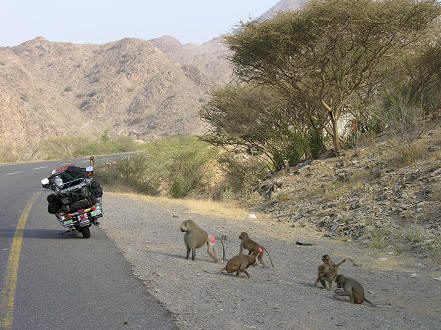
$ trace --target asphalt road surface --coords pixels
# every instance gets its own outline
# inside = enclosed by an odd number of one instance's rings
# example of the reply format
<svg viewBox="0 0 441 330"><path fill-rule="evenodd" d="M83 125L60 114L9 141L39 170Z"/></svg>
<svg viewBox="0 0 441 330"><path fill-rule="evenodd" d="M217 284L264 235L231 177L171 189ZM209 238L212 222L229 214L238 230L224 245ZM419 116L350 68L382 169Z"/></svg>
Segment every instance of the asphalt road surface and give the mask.
<svg viewBox="0 0 441 330"><path fill-rule="evenodd" d="M66 233L54 216L47 213L46 197L50 192L41 188L40 180L50 175L51 170L66 163L52 161L0 166L0 328L28 329L176 329L175 317L169 312L152 296L148 294L140 282L133 277L130 266L121 253L98 227L92 226L90 239L83 239L80 233ZM89 163L88 159L77 159L72 162L78 166L85 167ZM103 161L103 157L97 157L97 163ZM24 225L24 230L20 230L20 225ZM106 157L108 162L112 157Z"/></svg>

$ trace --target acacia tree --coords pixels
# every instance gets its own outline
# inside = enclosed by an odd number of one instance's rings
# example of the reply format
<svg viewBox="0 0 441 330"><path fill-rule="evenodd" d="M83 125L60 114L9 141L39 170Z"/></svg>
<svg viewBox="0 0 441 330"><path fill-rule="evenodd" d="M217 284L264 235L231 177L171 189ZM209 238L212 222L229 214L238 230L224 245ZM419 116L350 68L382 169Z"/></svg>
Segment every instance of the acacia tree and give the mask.
<svg viewBox="0 0 441 330"><path fill-rule="evenodd" d="M200 115L203 120L209 123L206 133L202 139L214 145L233 148L237 150L243 150L250 147L262 151L265 159L269 161L271 168L280 169L283 165L284 160L288 160L293 166L303 154L307 145L303 137L306 132L301 131L306 125L293 126L300 123L302 118L289 117L296 112L289 110L287 102L278 92L271 88L251 85L231 85L212 91L210 101L200 109Z"/></svg>
<svg viewBox="0 0 441 330"><path fill-rule="evenodd" d="M352 100L365 90L372 88L390 59L395 57L402 49L412 47L418 40L420 35L440 14L440 4L435 0L379 0L311 0L303 10L282 13L273 18L263 22L253 21L240 24L231 34L224 37L225 42L232 52L230 59L234 66L235 72L242 81L267 85L278 90L285 98L296 105L288 107L297 113L294 117L305 117L307 122L318 130L324 128L333 139L334 149L337 154L340 150L340 136L338 128L338 120L350 108Z"/></svg>

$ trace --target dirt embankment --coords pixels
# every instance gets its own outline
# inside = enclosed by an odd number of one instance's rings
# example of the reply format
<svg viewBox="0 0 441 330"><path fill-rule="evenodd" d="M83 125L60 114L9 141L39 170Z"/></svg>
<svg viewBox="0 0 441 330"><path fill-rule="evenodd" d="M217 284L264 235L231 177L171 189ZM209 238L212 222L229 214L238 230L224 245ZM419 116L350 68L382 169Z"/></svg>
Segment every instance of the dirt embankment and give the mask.
<svg viewBox="0 0 441 330"><path fill-rule="evenodd" d="M106 214L101 226L107 234L122 251L132 265L135 276L143 282L147 290L154 295L177 316L179 326L184 329L322 329L347 328L368 329L372 328L429 329L438 328L441 323L441 307L439 303L441 292L441 283L432 278L441 276L441 271L427 268L417 261L400 256L384 254L378 250L360 249L355 243L332 240L315 231L290 227L287 223L257 214L257 219L249 219L246 213L229 208L220 210L215 204L192 204L189 209L182 204L166 204L137 196L106 194L104 200ZM237 254L240 242L238 236L241 231L247 231L251 237L265 246L271 254L276 269L259 266L250 268L251 279L241 279L228 274L216 275L204 273L203 269L215 271L222 268L224 264L214 264L204 249L198 250L195 261L186 260L183 233L179 232L180 223L190 217L213 235L226 235L227 258ZM374 308L363 305L352 305L346 301L333 299L333 292L313 287L317 269L323 254L328 254L337 261L344 257L350 257L362 267L355 267L348 261L340 267L340 272L357 279L363 284L368 298L379 307ZM316 243L312 246L298 246L295 241ZM217 246L218 255L222 250Z"/></svg>
<svg viewBox="0 0 441 330"><path fill-rule="evenodd" d="M427 129L421 137L413 139L408 136L387 136L373 139L351 150L347 150L339 157L307 161L294 168L277 173L262 183L260 192L263 196L254 196L258 200L252 202L254 208L295 228L305 228L338 239L351 239L365 246L378 249L397 255L423 257L422 262L441 264L441 129L439 125L431 129Z"/></svg>

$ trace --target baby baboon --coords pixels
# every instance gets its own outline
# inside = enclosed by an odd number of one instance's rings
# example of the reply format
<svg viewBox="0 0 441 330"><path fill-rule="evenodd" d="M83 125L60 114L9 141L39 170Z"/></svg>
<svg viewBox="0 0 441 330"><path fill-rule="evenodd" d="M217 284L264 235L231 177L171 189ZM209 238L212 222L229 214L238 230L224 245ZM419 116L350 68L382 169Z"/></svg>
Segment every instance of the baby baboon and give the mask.
<svg viewBox="0 0 441 330"><path fill-rule="evenodd" d="M376 306L365 297L364 290L361 284L355 280L349 277L345 276L341 274L336 277L337 288L335 291L334 299L337 296L349 296L350 302L357 304L361 304L366 301L368 303L372 306Z"/></svg>
<svg viewBox="0 0 441 330"><path fill-rule="evenodd" d="M265 267L266 267L265 263L263 261L263 254L264 250L268 255L272 266L274 269L274 266L269 253L268 252L263 246L252 240L251 240L246 232L241 232L240 236L239 237L242 241L240 246L240 250L239 254L242 254L243 250L245 249L249 250L248 255L252 255L258 258L259 262Z"/></svg>
<svg viewBox="0 0 441 330"><path fill-rule="evenodd" d="M205 270L204 271L211 274L217 274L221 273L225 270L228 273L236 272L236 276L241 277L245 277L243 274L244 272L249 279L251 277L246 269L251 265L254 265L256 261L256 257L254 256L239 254L230 259L227 263L225 267L224 267L220 270L216 272L212 272Z"/></svg>
<svg viewBox="0 0 441 330"><path fill-rule="evenodd" d="M189 258L190 249L192 252L192 260L195 260L196 249L201 247L205 244L207 244L207 250L208 254L212 257L214 262L218 263L218 259L214 249L215 241L215 237L211 236L210 238L207 233L207 232L202 229L192 220L186 220L182 222L180 229L183 232L185 232L184 236L184 240L187 250L186 260ZM225 250L224 245L222 239L220 239L223 247L223 259L225 262Z"/></svg>
<svg viewBox="0 0 441 330"><path fill-rule="evenodd" d="M326 289L330 290L332 289L333 283L338 274L338 267L347 260L343 259L340 263L336 264L332 261L329 255L323 255L322 259L323 263L323 264L318 267L318 275L316 280L314 284L315 287L319 281L322 285L323 288L326 288L326 281L330 282L329 283L329 287ZM346 258L350 261L352 259Z"/></svg>
<svg viewBox="0 0 441 330"><path fill-rule="evenodd" d="M92 155L89 160L90 160L90 165L94 166L95 164L95 157L96 156Z"/></svg>

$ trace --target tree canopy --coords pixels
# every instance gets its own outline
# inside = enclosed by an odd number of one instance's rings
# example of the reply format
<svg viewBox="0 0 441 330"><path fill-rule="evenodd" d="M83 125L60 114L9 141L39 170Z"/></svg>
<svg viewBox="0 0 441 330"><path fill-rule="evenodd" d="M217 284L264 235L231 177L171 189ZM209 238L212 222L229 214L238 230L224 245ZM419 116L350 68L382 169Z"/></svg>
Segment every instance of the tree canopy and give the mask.
<svg viewBox="0 0 441 330"><path fill-rule="evenodd" d="M373 88L379 81L390 61L398 56L406 49L416 47L427 29L440 14L440 4L434 0L415 1L411 0L312 0L301 10L284 12L271 19L262 22L256 21L241 23L230 35L226 35L224 39L232 54L229 59L234 66L235 73L241 82L269 86L277 91L291 104L287 108L297 113L293 117L303 117L318 132L324 129L332 138L335 151L340 152L340 138L338 121L342 115L349 111L355 98Z"/></svg>

